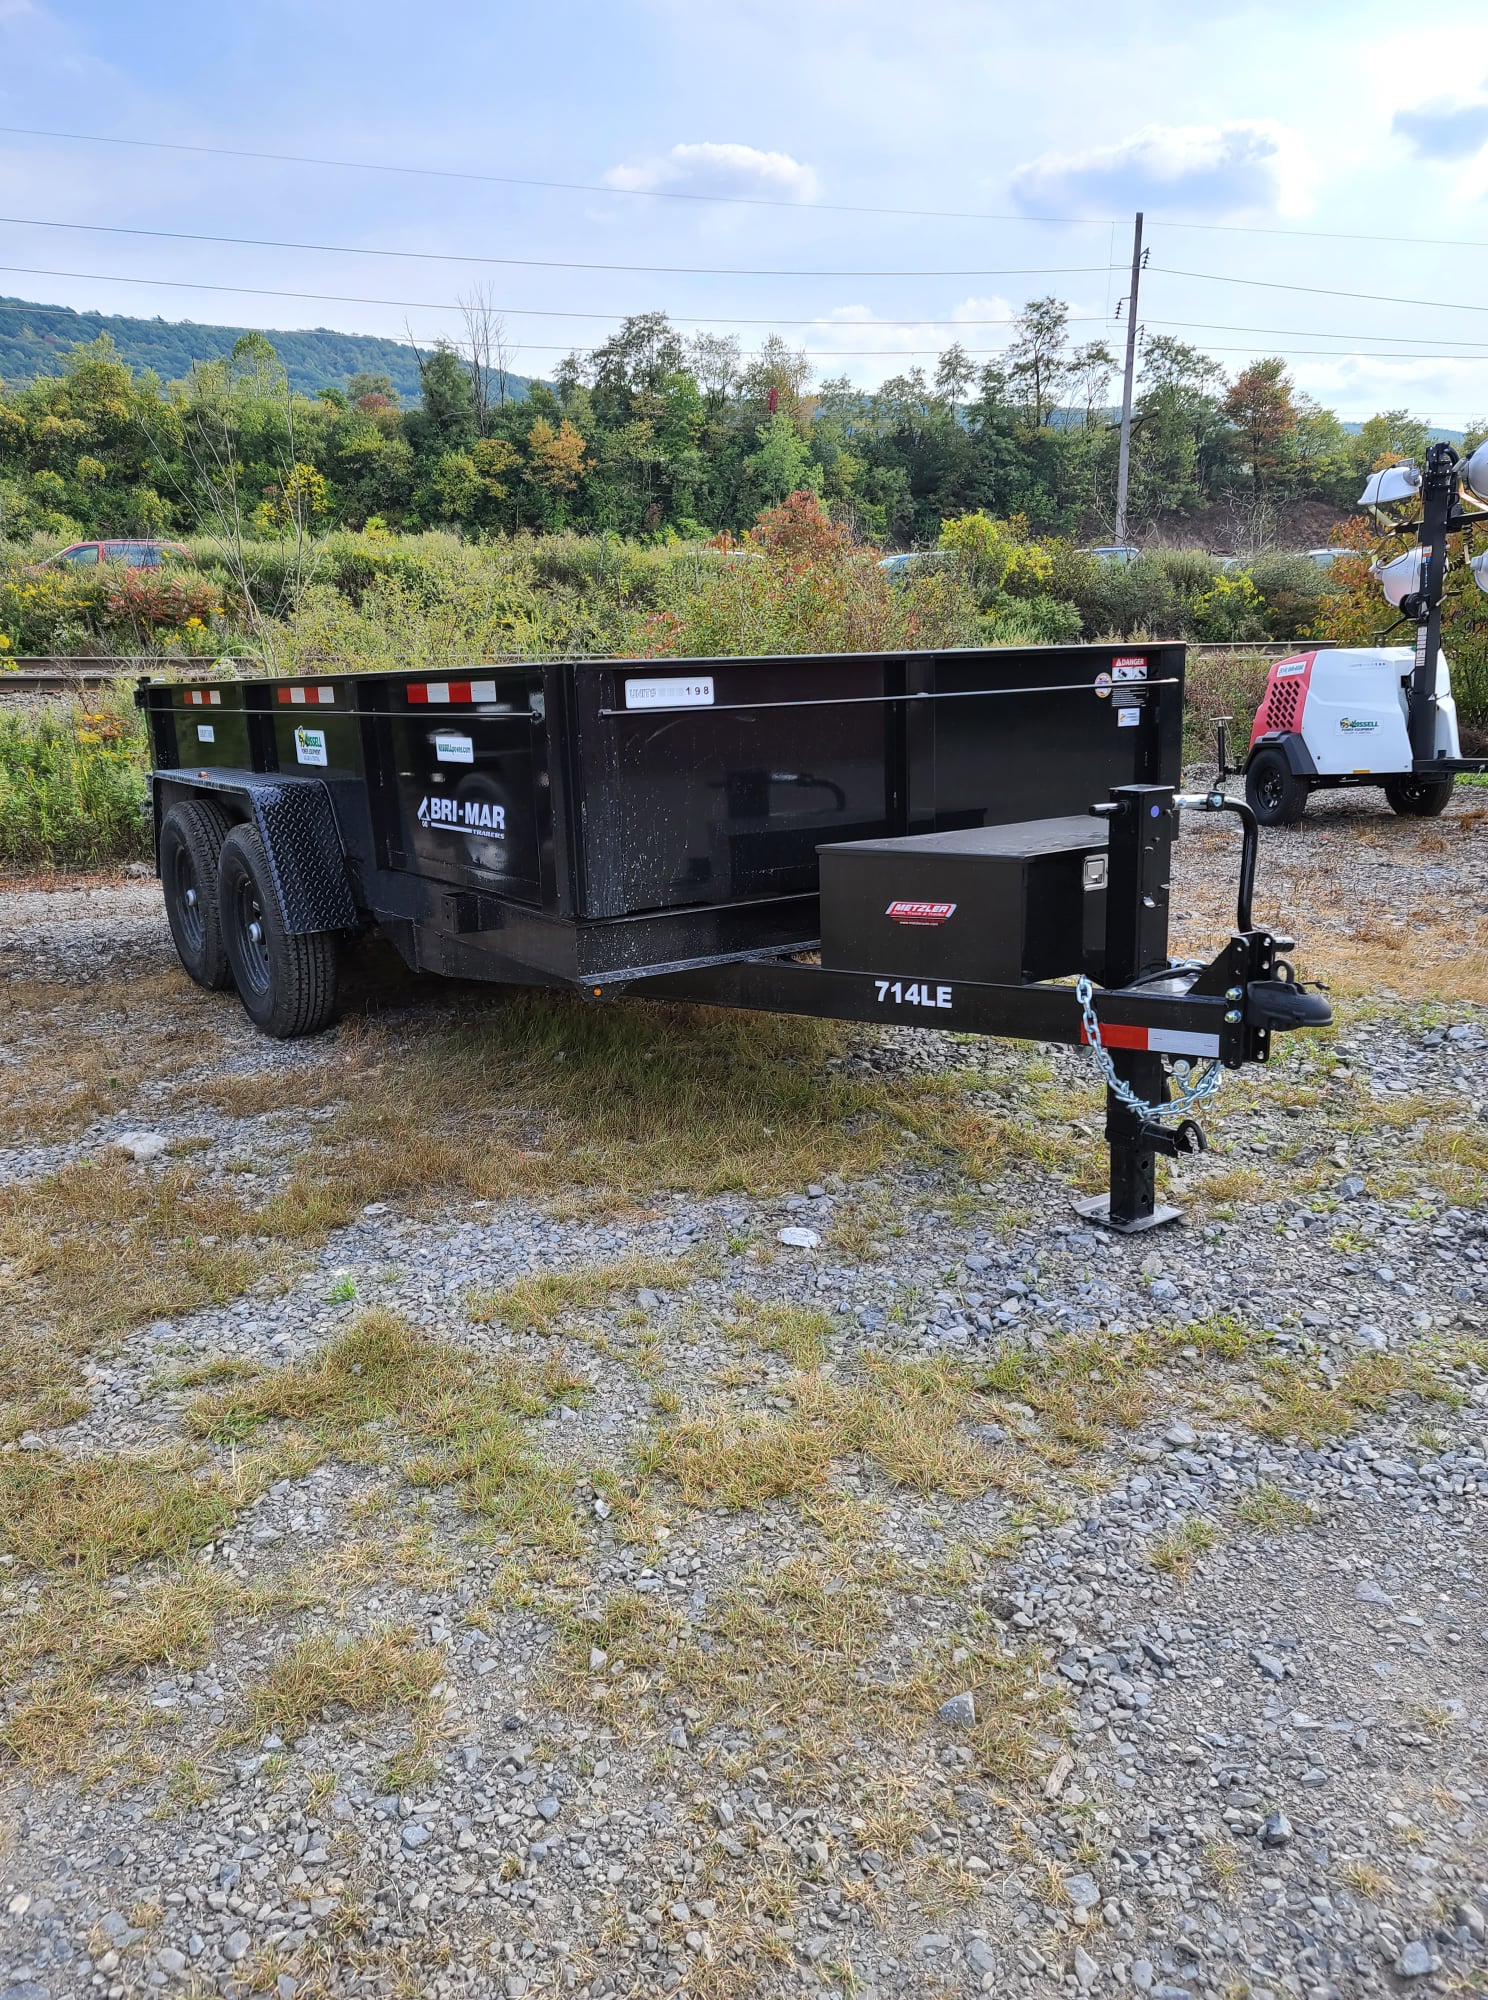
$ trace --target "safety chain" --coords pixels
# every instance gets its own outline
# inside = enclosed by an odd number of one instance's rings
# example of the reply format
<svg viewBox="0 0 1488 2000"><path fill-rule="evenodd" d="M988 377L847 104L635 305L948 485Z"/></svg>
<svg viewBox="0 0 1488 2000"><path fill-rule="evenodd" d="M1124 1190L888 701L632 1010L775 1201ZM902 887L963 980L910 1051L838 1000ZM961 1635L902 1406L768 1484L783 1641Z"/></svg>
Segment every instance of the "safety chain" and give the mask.
<svg viewBox="0 0 1488 2000"><path fill-rule="evenodd" d="M1185 1116L1201 1108L1214 1097L1222 1080L1223 1066L1219 1061L1212 1062L1195 1083L1186 1083L1170 1101L1154 1105L1143 1101L1125 1081L1117 1076L1112 1060L1102 1043L1100 1028L1093 1002L1094 989L1090 979L1082 973L1074 990L1082 1010L1085 1032L1090 1049L1110 1091L1143 1121ZM1187 1074L1192 1076L1192 1065L1184 1065Z"/></svg>

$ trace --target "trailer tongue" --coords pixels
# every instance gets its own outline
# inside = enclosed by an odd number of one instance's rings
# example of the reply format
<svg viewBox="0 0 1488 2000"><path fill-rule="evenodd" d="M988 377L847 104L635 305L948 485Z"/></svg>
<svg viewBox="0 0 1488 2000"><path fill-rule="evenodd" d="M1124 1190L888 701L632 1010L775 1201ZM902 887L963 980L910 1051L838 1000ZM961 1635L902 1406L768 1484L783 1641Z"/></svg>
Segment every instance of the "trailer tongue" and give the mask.
<svg viewBox="0 0 1488 2000"><path fill-rule="evenodd" d="M1085 1045L1106 1083L1110 1194L1085 1208L1119 1230L1145 1229L1178 1213L1156 1204L1155 1157L1203 1147L1195 1119L1227 1069L1268 1059L1272 1032L1331 1019L1326 1001L1297 983L1284 956L1292 944L1252 922L1255 818L1222 795L1177 796L1184 648L1131 650L1091 647L655 663L556 662L288 681L213 678L194 687L142 681L137 698L150 717L157 858L179 956L199 984L236 987L251 1018L272 1035L312 1032L333 1018L339 939L376 926L414 967L489 981L566 987L592 1000L657 998ZM1235 932L1206 967L1168 957L1170 859L1181 809L1239 812L1243 834Z"/></svg>

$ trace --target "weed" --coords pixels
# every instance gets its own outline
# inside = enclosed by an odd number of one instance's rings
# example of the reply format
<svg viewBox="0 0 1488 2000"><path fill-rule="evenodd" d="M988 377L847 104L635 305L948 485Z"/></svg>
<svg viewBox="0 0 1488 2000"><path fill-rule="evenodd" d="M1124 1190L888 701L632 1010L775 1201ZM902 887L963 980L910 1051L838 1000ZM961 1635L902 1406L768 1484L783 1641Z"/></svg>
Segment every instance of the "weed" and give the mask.
<svg viewBox="0 0 1488 2000"><path fill-rule="evenodd" d="M1148 1562L1152 1567L1184 1580L1191 1574L1198 1557L1217 1546L1220 1536L1213 1524L1197 1516L1190 1516L1166 1534L1149 1544L1146 1552Z"/></svg>

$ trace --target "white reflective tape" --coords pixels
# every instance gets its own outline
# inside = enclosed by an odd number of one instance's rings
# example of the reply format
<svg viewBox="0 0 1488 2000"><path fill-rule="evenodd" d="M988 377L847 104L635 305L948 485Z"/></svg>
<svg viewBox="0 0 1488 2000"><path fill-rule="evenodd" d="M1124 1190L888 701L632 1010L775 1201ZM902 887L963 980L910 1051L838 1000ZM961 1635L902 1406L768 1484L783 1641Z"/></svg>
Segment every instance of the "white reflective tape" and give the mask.
<svg viewBox="0 0 1488 2000"><path fill-rule="evenodd" d="M306 701L306 690L302 687L291 687L290 692L290 701L292 705L304 705Z"/></svg>
<svg viewBox="0 0 1488 2000"><path fill-rule="evenodd" d="M323 705L332 705L335 701L335 693L333 688L328 686L320 686L315 691L317 700Z"/></svg>
<svg viewBox="0 0 1488 2000"><path fill-rule="evenodd" d="M451 698L449 683L428 683L425 689L425 698L428 703L449 703Z"/></svg>
<svg viewBox="0 0 1488 2000"><path fill-rule="evenodd" d="M489 702L497 700L495 681L475 681L470 684L470 697L473 702Z"/></svg>
<svg viewBox="0 0 1488 2000"><path fill-rule="evenodd" d="M1147 1044L1149 1051L1177 1055L1217 1058L1220 1052L1220 1037L1216 1034L1205 1034L1171 1029L1149 1028Z"/></svg>

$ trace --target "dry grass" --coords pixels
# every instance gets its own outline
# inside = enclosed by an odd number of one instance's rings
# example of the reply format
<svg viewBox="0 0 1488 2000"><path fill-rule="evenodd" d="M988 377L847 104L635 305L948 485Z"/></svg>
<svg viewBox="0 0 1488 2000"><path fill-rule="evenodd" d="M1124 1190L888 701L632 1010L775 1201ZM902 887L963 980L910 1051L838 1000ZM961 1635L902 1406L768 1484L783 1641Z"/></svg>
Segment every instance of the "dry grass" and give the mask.
<svg viewBox="0 0 1488 2000"><path fill-rule="evenodd" d="M995 1482L992 1460L960 1428L974 1393L965 1372L949 1361L899 1362L867 1359L847 1382L834 1381L819 1374L801 1374L780 1386L793 1405L787 1414L743 1414L724 1407L659 1432L642 1454L645 1471L677 1481L685 1504L754 1508L777 1498L803 1502L823 1495L833 1466L856 1456L868 1460L892 1485L964 1499L985 1493Z"/></svg>
<svg viewBox="0 0 1488 2000"><path fill-rule="evenodd" d="M272 1250L252 1238L253 1219L242 1206L188 1166L146 1171L120 1157L70 1166L44 1181L0 1188L0 1380L5 1384L0 1420L9 1430L44 1422L76 1404L78 1360L140 1323L230 1301L276 1265Z"/></svg>
<svg viewBox="0 0 1488 2000"><path fill-rule="evenodd" d="M1216 1526L1200 1517L1194 1516L1186 1519L1168 1533L1149 1544L1146 1553L1149 1564L1154 1568L1183 1580L1191 1574L1199 1557L1218 1545L1220 1536Z"/></svg>
<svg viewBox="0 0 1488 2000"><path fill-rule="evenodd" d="M587 1386L555 1353L539 1367L504 1358L495 1362L426 1337L389 1312L368 1311L309 1362L273 1371L221 1393L198 1398L187 1415L193 1432L220 1444L249 1440L270 1423L285 1424L319 1456L371 1459L387 1457L395 1442L384 1426L406 1442L402 1468L416 1486L457 1484L465 1506L487 1517L496 1531L542 1546L567 1549L577 1545L571 1496L567 1484L528 1443L517 1420L542 1414L555 1400L587 1394Z"/></svg>
<svg viewBox="0 0 1488 2000"><path fill-rule="evenodd" d="M178 1558L213 1539L232 1518L242 1498L233 1487L180 1452L134 1456L67 1457L45 1452L16 1452L0 1458L0 1548L24 1565L46 1570L67 1569L94 1577L151 1560Z"/></svg>
<svg viewBox="0 0 1488 2000"><path fill-rule="evenodd" d="M468 1316L477 1324L498 1321L519 1332L552 1332L563 1314L602 1306L618 1293L646 1289L672 1290L690 1282L697 1272L697 1257L660 1258L635 1255L605 1265L555 1269L525 1278L498 1292L472 1294L467 1306Z"/></svg>
<svg viewBox="0 0 1488 2000"><path fill-rule="evenodd" d="M1235 1510L1238 1519L1266 1534L1310 1524L1315 1517L1307 1502L1286 1494L1270 1482L1262 1482L1239 1502Z"/></svg>
<svg viewBox="0 0 1488 2000"><path fill-rule="evenodd" d="M304 1637L280 1654L266 1677L247 1697L251 1733L276 1732L287 1739L297 1738L332 1709L367 1714L426 1702L443 1673L443 1659L437 1648L419 1647L407 1630L386 1630L356 1639L325 1631Z"/></svg>
<svg viewBox="0 0 1488 2000"><path fill-rule="evenodd" d="M1350 1360L1331 1381L1303 1364L1278 1360L1263 1365L1254 1388L1237 1399L1231 1415L1261 1435L1299 1441L1315 1447L1354 1428L1362 1414L1383 1412L1394 1395L1405 1392L1432 1399L1455 1401L1460 1393L1422 1362L1387 1354L1370 1354Z"/></svg>

